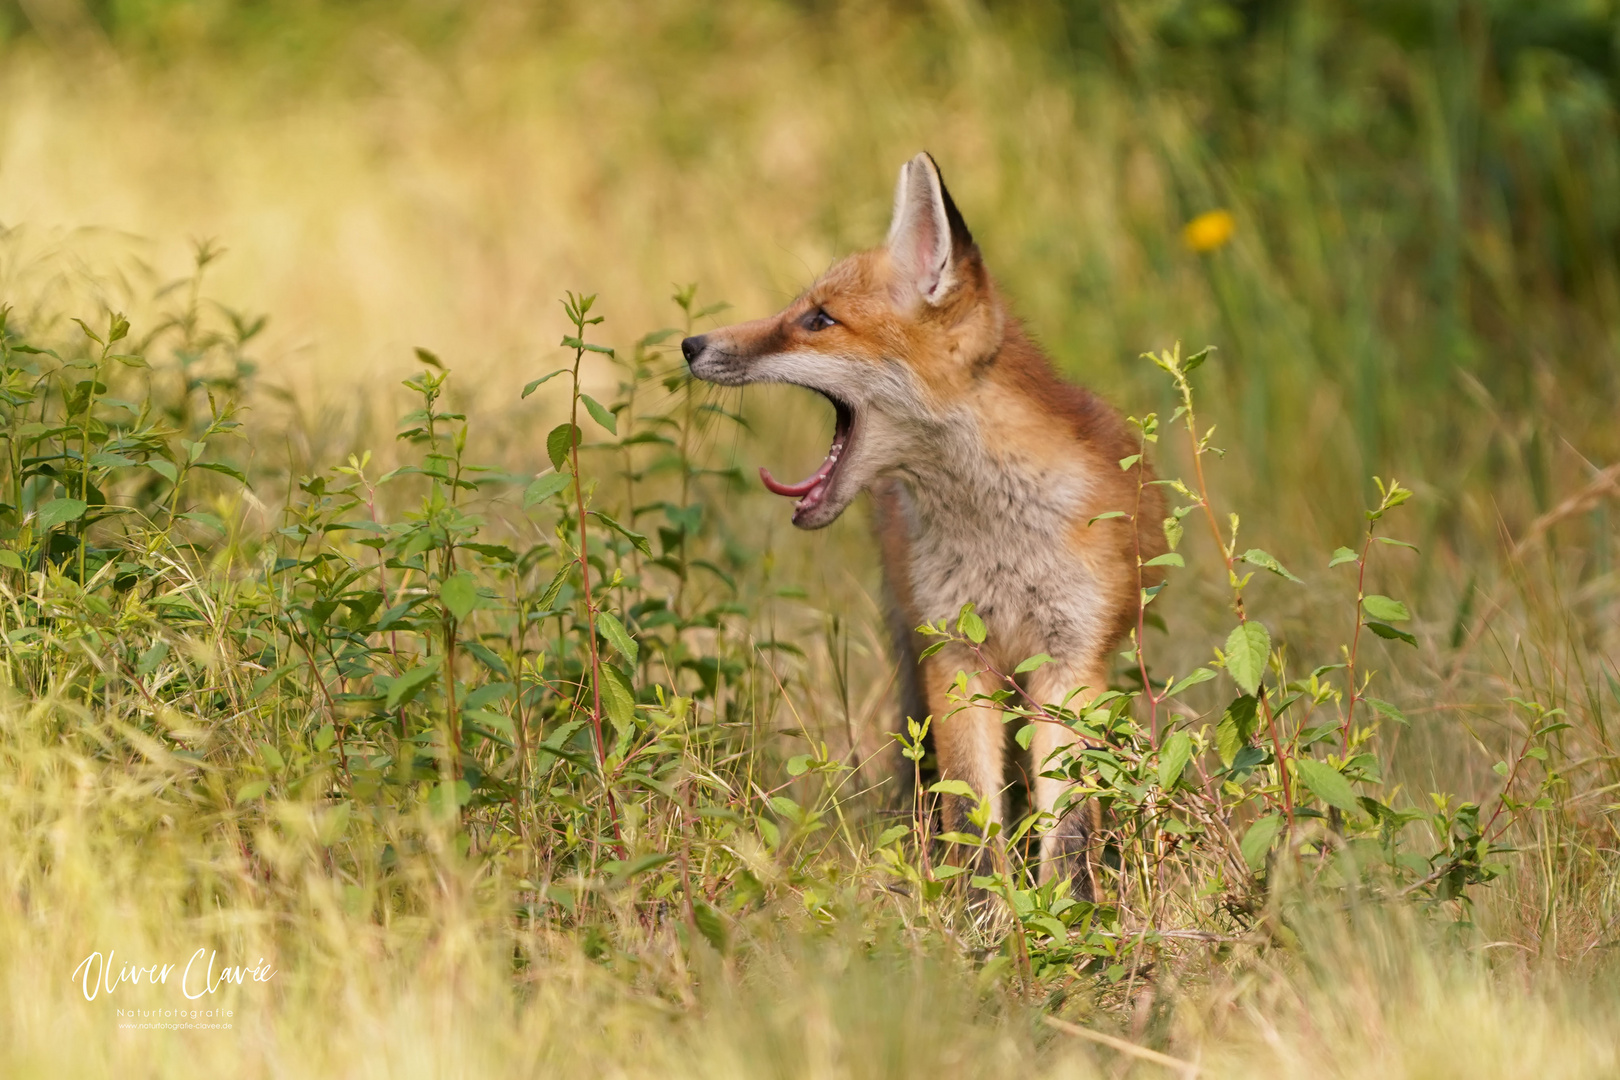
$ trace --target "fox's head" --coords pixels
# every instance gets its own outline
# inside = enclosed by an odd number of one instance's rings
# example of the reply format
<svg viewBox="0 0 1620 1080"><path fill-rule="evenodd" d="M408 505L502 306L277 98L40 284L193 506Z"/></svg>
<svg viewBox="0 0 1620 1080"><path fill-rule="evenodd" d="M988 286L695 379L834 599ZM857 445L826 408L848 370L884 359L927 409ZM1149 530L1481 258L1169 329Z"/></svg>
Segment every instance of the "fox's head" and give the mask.
<svg viewBox="0 0 1620 1080"><path fill-rule="evenodd" d="M929 155L922 152L901 167L886 245L843 258L779 314L685 339L681 346L693 376L726 386L770 381L799 385L827 396L837 410L834 439L826 460L812 476L797 484L782 484L760 469L769 490L798 499L792 521L803 529L821 528L832 522L875 478L924 453L947 419L948 410L971 386L975 368L994 356L1002 341L1005 318L971 235Z"/></svg>

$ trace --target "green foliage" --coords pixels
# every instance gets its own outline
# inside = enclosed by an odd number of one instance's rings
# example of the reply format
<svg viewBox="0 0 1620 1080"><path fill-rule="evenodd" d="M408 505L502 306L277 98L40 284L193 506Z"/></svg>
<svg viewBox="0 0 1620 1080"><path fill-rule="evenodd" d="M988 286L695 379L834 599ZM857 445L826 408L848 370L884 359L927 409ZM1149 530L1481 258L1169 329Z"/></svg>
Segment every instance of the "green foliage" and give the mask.
<svg viewBox="0 0 1620 1080"><path fill-rule="evenodd" d="M1175 349L1152 358L1171 377L1197 480L1157 480L1182 500L1163 525L1180 553L1151 563L1192 573L1205 549L1181 523L1205 522L1235 627L1210 641L1206 663L1158 674L1142 637L1162 585L1143 588L1128 660L1136 683L1054 703L1031 701L1017 679L1052 660L1041 653L1002 673L985 661L986 626L972 606L920 632L992 676L993 690L959 673L956 702L992 703L1027 749L1038 723L1066 725L1076 740L1036 767L1076 783L1058 814L1101 808L1092 896L1065 878L1037 883L1029 856L1055 820L1034 813L1004 825L967 783L925 777L933 717L909 718L894 736L915 796L901 824L855 786L856 762L801 723L794 754L778 754L757 701L785 689L764 655L796 647L763 635L767 569L723 541L736 474L697 456L698 424L735 421L696 397L656 331L624 351L598 344L594 296L567 295L566 365L523 388L524 407L562 417L545 441L549 469L522 476L468 457L470 418L451 407L452 367L424 349L398 429L402 463L378 474L368 452L291 480L273 527L256 528L248 508L267 484L227 458L249 336L178 316L135 345L121 316L80 325L80 344L38 343L20 325L0 320L0 420L9 448L0 466L4 677L13 694L49 703L31 716L74 751L123 763L162 758L167 798L206 816L206 834L256 860L341 881L368 920L430 909L444 859L504 882L499 898L513 932L561 934L610 969L640 962L630 925L663 928L688 956L742 953L759 927L790 912L818 927L952 927L982 941L984 980L1114 996L1148 971L1185 960L1189 940L1288 945L1300 896L1411 899L1466 926L1481 887L1507 874L1515 823L1552 808L1563 710L1520 699L1528 734L1498 765L1499 795L1483 805L1442 791L1403 801L1380 724L1408 722L1399 706L1373 696L1364 650L1372 636L1417 640L1391 624L1421 625L1405 602L1367 590L1370 555L1386 553L1386 519L1412 492L1380 479L1359 550L1339 549L1356 580L1302 581L1261 548L1238 549L1239 517L1217 515L1202 477L1213 434L1196 423L1189 361ZM1251 580L1242 563L1355 613L1341 659L1298 673L1289 646L1252 612ZM621 381L604 405L581 392L586 361L613 365ZM159 379L180 364L236 372L235 380ZM936 831L941 799L961 800L964 831ZM1133 420L1144 456L1162 433L1153 415ZM689 330L700 309L690 288L675 297Z"/></svg>
<svg viewBox="0 0 1620 1080"><path fill-rule="evenodd" d="M207 413L144 377L173 371L163 345L186 366L235 361L250 334L216 334L183 314L132 347L121 315L84 328L80 353L34 343L23 328L0 318L0 422L9 449L0 471L6 681L16 691L102 716L118 736L59 714L68 741L112 739L106 753L159 745L193 764L174 783L239 829L277 828L292 806L376 825L331 829L320 846L336 872L355 881L398 872L407 853L427 851L442 840L523 880L523 917L596 926L626 890L655 908L677 898L687 927L724 950L730 920L768 896L743 852L769 852L789 879L828 855L812 838L827 828L826 791L804 803L749 781L762 759L749 702L763 674L740 615L737 557L716 549L713 527L735 474L706 468L690 455L694 427L712 416L687 392L662 412L638 409L638 389L686 384L648 334L627 358L588 339L602 320L590 295L565 299L570 364L524 388L524 399L544 386L568 418L547 440L553 470L531 478L468 459L469 418L446 406L453 371L437 354L417 349L423 369L403 384L418 400L398 425L406 462L378 475L368 452L295 479L278 528L255 534L244 501L245 473L215 452L236 429L232 385L187 378L178 394L207 396ZM619 397L604 405L579 389L587 355L619 365ZM847 766L822 750L790 761L787 772L835 783ZM592 442L578 423L582 410L612 439ZM676 297L687 316L697 317L691 289ZM694 861L702 864L702 891L691 888ZM636 529L656 518L655 539Z"/></svg>
<svg viewBox="0 0 1620 1080"><path fill-rule="evenodd" d="M1170 521L1196 514L1207 520L1237 625L1213 653L1241 694L1223 706L1214 698L1202 712L1187 712L1186 694L1215 677L1208 666L1180 678L1154 676L1140 632L1158 589L1143 588L1131 655L1139 687L1048 703L1031 700L1014 677L1041 661L1038 657L1002 673L985 657L983 622L966 605L951 632L946 625L918 627L934 651L954 644L997 689L972 693L966 671L956 677L956 702L992 705L1025 736L1038 723L1063 724L1075 738L1038 769L1075 782L1057 816L1093 801L1101 807L1105 832L1092 856L1098 894L1088 902L1066 900L1068 881L1030 889L1012 857L1018 843L1058 824L1033 813L1008 831L976 815L977 834L946 834L938 839L979 849L977 865L993 868L972 877L972 885L1002 899L1014 921L1014 950L1032 977L1052 964L1075 964L1117 981L1128 955L1132 966L1150 962L1175 932L1246 934L1263 925L1280 934L1274 913L1292 894L1352 889L1362 895L1421 898L1465 924L1472 909L1468 889L1503 875L1507 829L1524 812L1550 809L1555 771L1528 779L1525 763L1549 760L1544 743L1554 712L1525 701L1537 718L1516 758L1496 766L1507 782L1483 822L1479 806L1436 791L1422 804L1398 809L1380 719L1405 720L1397 707L1369 696L1360 630L1412 642L1416 639L1378 620L1411 621L1405 603L1362 590L1379 527L1412 493L1394 481L1374 480L1381 499L1369 512L1360 552L1339 549L1358 569L1353 628L1341 662L1316 665L1306 677L1290 676L1291 655L1249 611L1250 575L1238 575L1237 562L1261 566L1296 585L1307 585L1260 548L1237 554L1238 515L1231 514L1223 531L1203 478L1213 429L1199 433L1190 374L1209 352L1184 360L1178 348L1148 357L1171 378L1180 400L1172 419L1183 421L1197 480L1154 480L1185 500ZM1161 438L1158 418L1132 418L1143 451ZM974 790L957 779L933 784L930 793L975 799ZM1116 932L1121 924L1139 928L1134 937Z"/></svg>

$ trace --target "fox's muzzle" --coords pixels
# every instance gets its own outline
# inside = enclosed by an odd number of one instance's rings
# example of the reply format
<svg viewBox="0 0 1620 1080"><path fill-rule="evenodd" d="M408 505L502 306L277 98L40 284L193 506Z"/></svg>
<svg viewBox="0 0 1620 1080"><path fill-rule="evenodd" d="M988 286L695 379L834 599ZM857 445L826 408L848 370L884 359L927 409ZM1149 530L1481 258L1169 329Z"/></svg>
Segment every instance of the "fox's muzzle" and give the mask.
<svg viewBox="0 0 1620 1080"><path fill-rule="evenodd" d="M741 367L727 349L724 337L717 341L709 334L686 337L681 344L681 351L688 365L689 372L694 378L724 385L737 385L743 381Z"/></svg>
<svg viewBox="0 0 1620 1080"><path fill-rule="evenodd" d="M707 335L696 335L685 338L681 344L681 351L689 366L703 351L707 343Z"/></svg>

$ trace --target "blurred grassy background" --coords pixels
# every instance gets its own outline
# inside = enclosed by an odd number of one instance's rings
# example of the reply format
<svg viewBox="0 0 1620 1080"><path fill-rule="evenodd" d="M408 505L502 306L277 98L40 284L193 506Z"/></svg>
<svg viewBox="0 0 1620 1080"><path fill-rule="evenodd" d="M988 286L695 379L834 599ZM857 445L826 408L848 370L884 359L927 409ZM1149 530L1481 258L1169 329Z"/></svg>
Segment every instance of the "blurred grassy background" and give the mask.
<svg viewBox="0 0 1620 1080"><path fill-rule="evenodd" d="M373 388L424 343L471 370L501 404L554 336L552 298L569 286L602 292L614 331L626 338L669 321L668 283L695 280L751 317L786 300L840 252L881 240L896 164L920 146L932 149L1017 305L1065 368L1138 411L1161 403L1136 354L1176 339L1218 345L1224 426L1256 488L1275 482L1312 517L1351 527L1342 493L1389 469L1423 486L1437 535L1466 558L1519 535L1593 464L1620 456L1609 406L1619 398L1614 327L1620 323L1620 164L1613 4L1237 2L836 4L359 4L9 0L0 5L0 220L29 234L8 246L9 265L89 227L142 239L128 248L172 274L187 236L216 236L232 250L215 283L226 299L272 314L272 378L300 391ZM1181 225L1210 208L1229 208L1238 224L1230 245L1200 256L1181 244ZM1591 574L1613 566L1606 519L1594 518L1585 544Z"/></svg>
<svg viewBox="0 0 1620 1080"><path fill-rule="evenodd" d="M1063 368L1133 412L1170 408L1166 388L1138 353L1179 340L1221 349L1203 375L1206 409L1232 454L1218 482L1238 508L1265 514L1251 538L1304 569L1355 534L1371 474L1396 475L1419 492L1418 558L1400 587L1418 593L1431 636L1452 647L1475 640L1528 592L1560 598L1543 620L1614 667L1615 525L1598 469L1620 459L1620 197L1616 4L1599 0L1374 2L971 3L547 4L2 1L0 25L0 286L39 297L78 288L131 308L186 267L188 238L216 237L231 253L211 270L211 292L244 311L269 313L262 378L295 401L294 455L306 467L363 444L387 451L375 415L392 416L417 344L446 356L487 440L516 464L541 459L534 412L518 413L516 389L550 362L564 288L601 292L607 337L622 344L674 320L671 285L693 281L736 306L715 321L774 310L842 252L882 240L896 165L921 146L933 151L1010 296ZM761 500L754 542L780 551L793 576L875 621L864 522L850 514L827 537L787 539L783 509ZM820 459L827 416L799 393L764 388L743 402L761 438L719 450L788 474ZM1182 242L1186 222L1215 208L1234 216L1231 242L1201 254ZM1311 632L1307 599L1278 589L1300 635ZM1510 665L1515 637L1491 643Z"/></svg>
<svg viewBox="0 0 1620 1080"><path fill-rule="evenodd" d="M234 308L272 317L256 348L265 387L255 417L284 417L292 465L329 464L354 445L386 449L415 344L444 355L492 453L534 467L548 423L517 407L521 384L553 366L563 289L598 291L614 344L678 321L671 288L691 280L747 318L775 309L842 252L882 240L895 169L920 147L933 151L1004 288L1064 369L1135 414L1171 406L1161 380L1137 354L1178 340L1221 350L1199 376L1228 458L1215 481L1262 544L1315 583L1329 548L1355 538L1370 474L1396 475L1420 495L1402 534L1423 547L1384 590L1414 598L1422 650L1390 655L1416 722L1402 747L1404 767L1466 792L1491 784L1492 746L1517 731L1499 700L1511 685L1575 713L1589 811L1620 777L1609 729L1620 702L1620 613L1613 506L1600 471L1620 457L1620 7L1610 0L1384 0L1052 2L456 3L0 0L0 297L42 314L98 300L135 313L189 265L189 237L216 237L230 254L210 270L210 292ZM1379 1040L1423 1076L1464 1060L1436 1031L1538 1032L1472 1062L1519 1074L1512 1051L1565 1047L1568 1075L1599 1075L1616 1060L1601 996L1584 1041L1559 1026L1584 1009L1425 969L1407 979L1397 958L1300 1000L1221 999L1176 1021L1235 1042L1211 1070L1389 1075L1348 1050ZM812 615L844 611L855 625L857 713L873 714L886 684L871 549L858 513L817 537L793 535L779 503L756 495L747 540L812 589ZM1570 867L1526 866L1492 924L1528 954L1603 960L1613 948L1614 880ZM742 401L759 436L715 452L789 473L820 459L828 417L801 394L763 389ZM815 1020L831 992L814 982L753 1008L808 1072L847 1023ZM1342 636L1312 594L1268 582L1257 589L1301 649ZM1016 1023L994 1045L942 1042L940 1052L1085 1073L1092 1060L1038 1054ZM1614 853L1614 828L1576 815L1551 819L1542 851ZM378 1039L441 1003L356 989ZM1230 242L1200 253L1183 242L1186 222L1216 208L1234 216ZM111 899L97 894L33 965L54 970ZM832 645L812 656L802 693L829 718ZM743 1072L752 1048L736 1026L701 1069ZM573 1002L546 997L523 1015L540 1039ZM497 960L486 961L492 992L467 1008L511 1008ZM882 1023L902 1026L933 990L921 983ZM1166 652L1203 661L1209 641L1186 632ZM300 1024L338 1008L314 985ZM32 1028L43 1061L67 1020ZM1216 595L1170 596L1186 610L1217 610ZM454 1057L456 1037L419 1029L434 1050ZM621 1002L604 1029L646 1023Z"/></svg>

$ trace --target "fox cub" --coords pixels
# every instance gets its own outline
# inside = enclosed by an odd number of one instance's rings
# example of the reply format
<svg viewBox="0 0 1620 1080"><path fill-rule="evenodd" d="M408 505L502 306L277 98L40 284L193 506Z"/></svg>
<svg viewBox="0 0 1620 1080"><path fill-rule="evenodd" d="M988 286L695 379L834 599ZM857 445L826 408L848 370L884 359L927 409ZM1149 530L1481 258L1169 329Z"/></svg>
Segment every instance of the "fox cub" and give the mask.
<svg viewBox="0 0 1620 1080"><path fill-rule="evenodd" d="M998 709L957 705L947 697L957 672L980 668L971 653L953 646L918 662L917 625L950 618L971 601L987 627L986 656L1003 673L1039 652L1054 659L1027 675L1026 693L1044 703L1057 703L1079 686L1078 704L1105 688L1110 656L1135 620L1143 562L1162 552L1162 499L1139 463L1120 469L1138 447L1121 416L1086 390L1066 383L1008 310L931 156L922 152L901 167L886 245L843 258L779 314L687 338L681 345L693 376L722 385L785 382L817 391L837 413L832 445L821 467L800 483L781 483L761 468L764 486L795 501L792 521L803 530L828 526L863 491L870 490L909 714L931 714L939 769L990 799L994 822L1005 814L1006 738ZM1087 850L1093 826L1084 804L1047 829L1040 842L1041 879L1066 874L1090 891ZM1049 756L1075 736L1061 724L1039 723L1032 742L1033 804L1052 812L1070 781L1039 775ZM963 829L966 801L946 798L945 828ZM970 679L971 689L987 693L1000 687L982 672Z"/></svg>

